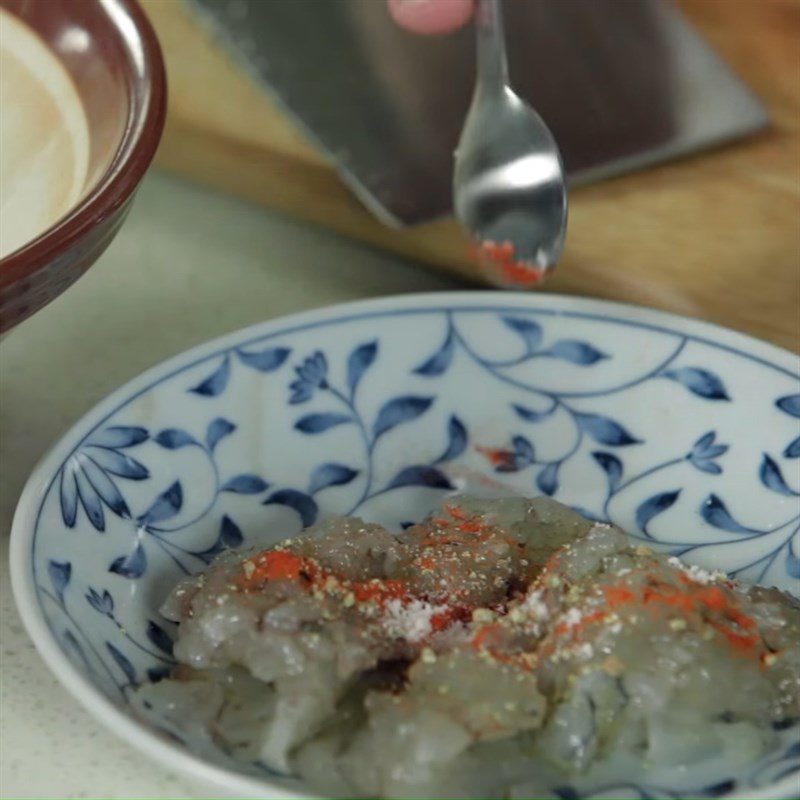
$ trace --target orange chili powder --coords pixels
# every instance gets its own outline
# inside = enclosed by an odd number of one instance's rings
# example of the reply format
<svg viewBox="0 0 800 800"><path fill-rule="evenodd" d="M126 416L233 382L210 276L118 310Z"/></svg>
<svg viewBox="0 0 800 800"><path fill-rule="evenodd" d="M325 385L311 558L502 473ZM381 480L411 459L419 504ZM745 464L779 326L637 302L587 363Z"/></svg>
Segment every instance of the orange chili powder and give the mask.
<svg viewBox="0 0 800 800"><path fill-rule="evenodd" d="M701 603L711 610L722 612L731 607L726 598L725 594L717 587L710 588L701 590L696 592L697 601Z"/></svg>
<svg viewBox="0 0 800 800"><path fill-rule="evenodd" d="M406 585L403 581L387 579L386 580L375 579L371 580L353 583L352 590L357 601L361 602L372 601L382 606L391 599L408 599L409 595Z"/></svg>
<svg viewBox="0 0 800 800"><path fill-rule="evenodd" d="M487 640L494 633L502 628L498 623L492 623L483 626L476 632L472 639L472 645L473 649L478 650L485 649L487 645Z"/></svg>
<svg viewBox="0 0 800 800"><path fill-rule="evenodd" d="M483 266L498 272L504 283L525 287L530 287L540 282L545 275L545 271L515 258L515 249L511 242L496 243L491 241L482 241L473 246L473 257Z"/></svg>
<svg viewBox="0 0 800 800"><path fill-rule="evenodd" d="M245 590L251 590L257 587L266 580L289 580L296 581L303 577L309 581L313 580L318 571L316 563L310 560L284 550L266 551L250 560L255 568L249 577L245 574L238 582L239 587Z"/></svg>
<svg viewBox="0 0 800 800"><path fill-rule="evenodd" d="M706 587L695 583L683 575L678 576L682 586L678 587L661 580L652 573L647 576L652 584L642 592L642 603L655 611L654 605L661 605L676 609L685 614L701 614L710 626L723 635L732 649L743 654L751 653L756 647L759 641L758 635L752 632L757 628L756 621L741 611L734 599L728 597L719 586ZM604 588L604 595L609 606L613 608L633 602L636 596L629 588L611 585ZM742 633L719 620L707 618L707 614L714 614L750 633Z"/></svg>
<svg viewBox="0 0 800 800"><path fill-rule="evenodd" d="M624 587L607 586L603 588L606 601L611 608L616 608L633 600L634 594L631 590Z"/></svg>
<svg viewBox="0 0 800 800"><path fill-rule="evenodd" d="M493 466L513 466L514 462L514 454L508 450L488 448L478 445L475 449L489 461Z"/></svg>
<svg viewBox="0 0 800 800"><path fill-rule="evenodd" d="M448 627L453 623L457 621L461 621L465 622L471 619L473 608L465 605L457 605L447 608L446 610L433 615L430 620L431 628L433 632L438 632Z"/></svg>
<svg viewBox="0 0 800 800"><path fill-rule="evenodd" d="M433 556L426 553L415 558L414 563L422 570L434 570L437 566L437 561Z"/></svg>
<svg viewBox="0 0 800 800"><path fill-rule="evenodd" d="M457 520L465 520L466 516L465 512L459 507L454 505L445 505L445 509L450 516Z"/></svg>
<svg viewBox="0 0 800 800"><path fill-rule="evenodd" d="M456 526L459 531L469 533L478 533L484 531L485 525L480 519L474 519L472 520L468 520L461 523Z"/></svg>

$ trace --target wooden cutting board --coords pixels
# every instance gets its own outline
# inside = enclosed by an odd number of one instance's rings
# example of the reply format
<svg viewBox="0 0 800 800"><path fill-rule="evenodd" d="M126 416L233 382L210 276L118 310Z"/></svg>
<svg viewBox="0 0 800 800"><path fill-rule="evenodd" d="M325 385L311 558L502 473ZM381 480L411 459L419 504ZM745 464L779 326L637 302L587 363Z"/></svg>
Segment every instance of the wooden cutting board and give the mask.
<svg viewBox="0 0 800 800"><path fill-rule="evenodd" d="M748 140L642 172L573 191L567 245L559 270L546 284L545 291L572 293L637 303L702 318L759 336L796 351L800 348L800 0L681 0L679 7L769 108L773 128ZM164 47L170 83L168 120L156 163L183 176L235 194L474 281L482 279L470 259L464 236L452 219L401 231L385 227L371 216L341 183L332 167L211 40L178 0L142 0Z"/></svg>

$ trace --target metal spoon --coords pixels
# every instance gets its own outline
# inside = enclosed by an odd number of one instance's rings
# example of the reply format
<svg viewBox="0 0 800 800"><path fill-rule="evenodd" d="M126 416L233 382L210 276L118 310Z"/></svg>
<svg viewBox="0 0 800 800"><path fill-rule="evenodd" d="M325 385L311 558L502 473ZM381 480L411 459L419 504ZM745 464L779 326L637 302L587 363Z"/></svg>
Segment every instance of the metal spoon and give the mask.
<svg viewBox="0 0 800 800"><path fill-rule="evenodd" d="M553 136L540 116L509 87L500 0L478 0L476 19L477 49L477 77L474 95L456 152L453 189L456 216L476 242L479 260L495 283L512 288L526 288L537 283L556 263L563 248L567 214L567 197L563 164Z"/></svg>

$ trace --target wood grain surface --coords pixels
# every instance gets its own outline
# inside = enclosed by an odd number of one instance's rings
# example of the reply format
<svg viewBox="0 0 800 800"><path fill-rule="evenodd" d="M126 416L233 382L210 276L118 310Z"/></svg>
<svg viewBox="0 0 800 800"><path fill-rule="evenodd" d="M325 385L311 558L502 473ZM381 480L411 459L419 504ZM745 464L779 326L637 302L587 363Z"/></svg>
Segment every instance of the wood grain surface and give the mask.
<svg viewBox="0 0 800 800"><path fill-rule="evenodd" d="M559 270L546 284L545 291L572 293L642 304L708 320L756 335L796 351L800 348L800 0L680 0L680 8L769 108L772 129L746 140L639 173L573 191L567 245ZM164 48L170 81L169 114L157 164L177 173L475 281L482 279L470 261L464 236L451 218L400 232L378 223L341 183L332 168L200 28L178 0L143 0Z"/></svg>

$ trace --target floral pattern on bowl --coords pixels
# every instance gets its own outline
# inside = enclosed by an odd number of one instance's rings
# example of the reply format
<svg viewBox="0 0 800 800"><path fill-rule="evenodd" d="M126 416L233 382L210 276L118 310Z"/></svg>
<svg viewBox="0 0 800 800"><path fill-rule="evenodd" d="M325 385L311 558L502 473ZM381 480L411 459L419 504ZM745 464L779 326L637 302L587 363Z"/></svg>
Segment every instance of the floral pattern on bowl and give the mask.
<svg viewBox="0 0 800 800"><path fill-rule="evenodd" d="M46 659L73 692L105 721L151 754L241 795L263 795L265 780L285 797L303 790L292 778L234 766L221 754L202 753L215 767L184 753L203 749L194 742L165 747L162 738L181 739L175 729L156 732L129 717L133 685L163 676L173 665L171 631L156 611L167 590L180 576L202 569L223 549L276 541L328 514L356 514L399 528L424 516L445 492L461 489L550 495L594 519L616 523L637 539L698 564L800 594L800 386L797 360L791 354L718 328L646 310L572 298L460 294L382 300L305 314L242 331L178 357L122 388L75 427L36 470L21 500L13 531L15 590L25 621ZM780 732L782 746L761 763L745 768L709 767L704 775L641 782L591 776L569 785L562 779L544 788L555 797L733 796L741 792L787 796L800 768L797 727Z"/></svg>

